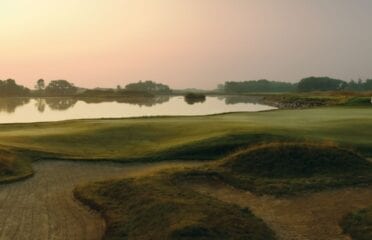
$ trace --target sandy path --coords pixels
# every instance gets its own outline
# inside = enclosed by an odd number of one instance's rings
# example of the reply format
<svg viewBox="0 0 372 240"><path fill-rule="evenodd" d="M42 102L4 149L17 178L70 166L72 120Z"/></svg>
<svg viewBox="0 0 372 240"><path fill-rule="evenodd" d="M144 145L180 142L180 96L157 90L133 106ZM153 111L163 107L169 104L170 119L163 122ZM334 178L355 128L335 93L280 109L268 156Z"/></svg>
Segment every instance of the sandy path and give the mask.
<svg viewBox="0 0 372 240"><path fill-rule="evenodd" d="M372 187L366 188L352 188L314 193L295 197L285 198L276 198L268 196L256 196L251 193L238 190L225 185L219 186L203 185L199 185L194 187L197 191L217 198L223 201L236 204L245 207L249 207L255 215L263 219L277 234L279 239L286 240L350 240L350 237L343 235L338 223L344 215L352 211L372 205Z"/></svg>
<svg viewBox="0 0 372 240"><path fill-rule="evenodd" d="M127 177L156 171L173 166L177 166L194 165L194 163L168 163L125 165L110 163L63 162L61 161L46 161L33 164L35 171L35 176L24 181L0 186L0 240L42 240L51 239L66 240L81 240L85 239L90 240L101 239L105 229L104 222L96 213L90 211L75 200L74 199L72 193L74 186L88 182L116 177Z"/></svg>

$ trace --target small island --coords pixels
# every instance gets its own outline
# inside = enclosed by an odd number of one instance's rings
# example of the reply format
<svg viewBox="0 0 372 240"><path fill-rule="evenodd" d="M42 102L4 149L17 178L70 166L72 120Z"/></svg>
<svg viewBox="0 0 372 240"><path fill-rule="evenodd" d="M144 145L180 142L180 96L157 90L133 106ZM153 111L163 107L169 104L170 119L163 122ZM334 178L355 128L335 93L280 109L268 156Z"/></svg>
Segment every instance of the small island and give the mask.
<svg viewBox="0 0 372 240"><path fill-rule="evenodd" d="M189 104L192 105L196 103L201 103L205 102L206 98L206 95L197 93L187 93L184 97L185 101Z"/></svg>

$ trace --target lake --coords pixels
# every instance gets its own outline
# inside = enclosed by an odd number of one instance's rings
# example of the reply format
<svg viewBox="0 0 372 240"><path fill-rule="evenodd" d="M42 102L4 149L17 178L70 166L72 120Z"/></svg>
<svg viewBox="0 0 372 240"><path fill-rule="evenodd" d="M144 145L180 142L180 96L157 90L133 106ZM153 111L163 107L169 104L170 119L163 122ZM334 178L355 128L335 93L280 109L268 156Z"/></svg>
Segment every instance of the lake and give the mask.
<svg viewBox="0 0 372 240"><path fill-rule="evenodd" d="M167 96L157 96L159 97L136 99L131 98L127 99L108 99L86 98L79 99L75 98L40 98L36 99L26 98L0 98L0 123L15 123L38 122L57 121L75 119L110 118L134 117L149 116L178 116L183 115L187 116L215 114L229 112L253 112L271 110L276 108L264 105L258 103L257 98L232 96L216 97L207 97L205 101L186 101L184 97L178 96L171 97Z"/></svg>

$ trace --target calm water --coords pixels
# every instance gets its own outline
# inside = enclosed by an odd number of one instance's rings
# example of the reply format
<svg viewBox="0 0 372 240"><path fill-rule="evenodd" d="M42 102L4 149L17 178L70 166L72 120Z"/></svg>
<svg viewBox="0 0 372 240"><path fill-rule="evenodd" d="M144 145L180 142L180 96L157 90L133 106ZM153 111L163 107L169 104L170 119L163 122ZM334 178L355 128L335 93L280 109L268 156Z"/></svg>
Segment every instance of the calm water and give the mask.
<svg viewBox="0 0 372 240"><path fill-rule="evenodd" d="M136 117L143 116L159 116L170 115L174 116L181 115L203 115L230 112L239 112L243 111L252 112L275 109L269 106L258 104L254 98L240 97L209 97L203 102L186 102L183 97L175 97L161 96L161 97L142 99L119 99L105 100L92 98L84 99L62 98L29 99L25 98L8 98L0 99L0 123L38 122L55 121L73 119L104 118Z"/></svg>

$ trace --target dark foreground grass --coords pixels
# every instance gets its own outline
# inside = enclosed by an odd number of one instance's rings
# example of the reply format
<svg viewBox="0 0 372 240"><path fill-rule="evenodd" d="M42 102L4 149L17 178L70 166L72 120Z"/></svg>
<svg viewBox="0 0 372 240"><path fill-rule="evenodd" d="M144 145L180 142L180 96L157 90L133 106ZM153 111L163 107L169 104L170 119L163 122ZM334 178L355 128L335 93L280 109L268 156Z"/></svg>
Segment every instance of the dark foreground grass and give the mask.
<svg viewBox="0 0 372 240"><path fill-rule="evenodd" d="M199 168L171 170L156 175L126 180L115 180L92 184L75 189L74 194L79 200L97 210L103 214L108 224L106 239L172 239L176 240L187 239L275 239L275 235L261 220L256 217L247 209L242 209L235 205L230 205L194 191L192 187L196 184L229 184L235 187L261 194L286 195L346 186L367 185L372 183L372 164L354 152L342 149L330 144L298 143L271 143L240 150L218 161Z"/></svg>
<svg viewBox="0 0 372 240"><path fill-rule="evenodd" d="M224 161L226 161L225 167L233 172L240 174L252 175L258 177L283 178L298 178L318 176L334 176L343 175L346 173L362 173L367 170L372 170L372 164L359 155L349 150L343 149L332 144L322 143L324 144L304 143L269 143L248 148L240 151L227 157Z"/></svg>
<svg viewBox="0 0 372 240"><path fill-rule="evenodd" d="M357 211L358 212L351 213L344 217L344 218L341 223L341 227L343 228L344 233L349 234L352 238L354 240L371 240L372 238L372 207L365 209Z"/></svg>
<svg viewBox="0 0 372 240"><path fill-rule="evenodd" d="M133 239L139 240L144 239L164 240L169 239L175 240L208 239L214 240L231 239L269 240L276 239L274 234L263 221L254 216L248 209L242 209L234 205L227 204L209 197L202 195L191 190L184 185L177 184L171 173L142 178L97 183L75 189L74 194L78 199L104 214L107 224L106 239L114 240Z"/></svg>
<svg viewBox="0 0 372 240"><path fill-rule="evenodd" d="M32 175L33 171L31 166L31 162L29 158L18 153L12 151L0 149L0 183L12 182L18 180L26 178Z"/></svg>
<svg viewBox="0 0 372 240"><path fill-rule="evenodd" d="M351 151L338 148L332 145L326 144L292 143L274 143L253 147L239 151L227 157L218 164L209 167L203 170L194 170L177 174L179 178L185 182L196 181L203 182L213 180L218 180L239 188L261 194L284 195L297 194L297 193L349 186L359 186L372 184L372 164L357 154Z"/></svg>

